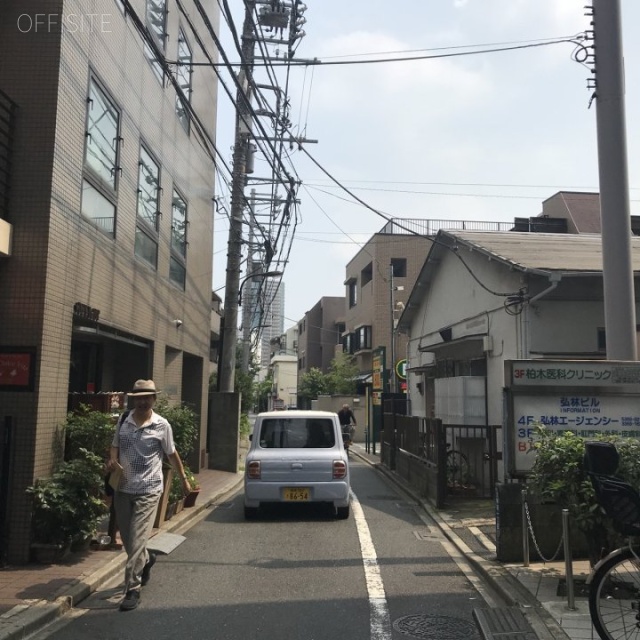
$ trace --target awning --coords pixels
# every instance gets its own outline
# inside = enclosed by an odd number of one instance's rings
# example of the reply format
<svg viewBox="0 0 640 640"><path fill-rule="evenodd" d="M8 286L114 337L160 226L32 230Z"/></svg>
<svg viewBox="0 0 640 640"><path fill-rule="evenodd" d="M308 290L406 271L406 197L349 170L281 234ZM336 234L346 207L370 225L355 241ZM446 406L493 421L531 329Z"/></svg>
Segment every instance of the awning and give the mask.
<svg viewBox="0 0 640 640"><path fill-rule="evenodd" d="M372 374L370 373L366 373L364 374L360 374L354 377L354 380L358 383L366 384L367 383L371 383L372 379Z"/></svg>

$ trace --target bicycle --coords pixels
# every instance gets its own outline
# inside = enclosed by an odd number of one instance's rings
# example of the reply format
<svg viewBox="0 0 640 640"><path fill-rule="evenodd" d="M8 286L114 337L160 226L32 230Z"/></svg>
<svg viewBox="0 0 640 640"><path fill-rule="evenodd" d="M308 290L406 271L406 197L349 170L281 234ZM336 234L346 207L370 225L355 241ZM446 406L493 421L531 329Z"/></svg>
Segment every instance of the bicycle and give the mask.
<svg viewBox="0 0 640 640"><path fill-rule="evenodd" d="M347 457L351 457L349 451L353 440L353 436L355 432L355 424L349 424L347 425L341 425L341 427L343 442Z"/></svg>
<svg viewBox="0 0 640 640"><path fill-rule="evenodd" d="M640 534L640 494L630 485L614 476L618 463L618 453L613 444L602 442L586 442L585 447L585 466L595 491L598 503L612 520L616 530L627 538L628 544L613 551L597 563L589 579L589 611L593 625L602 640L620 640L640 636L640 545L636 539Z"/></svg>
<svg viewBox="0 0 640 640"><path fill-rule="evenodd" d="M451 444L447 443L446 463L445 461L447 486L451 487L462 486L466 483L469 477L470 467L467 455L461 451L455 449L451 449ZM419 456L429 460L428 444L427 439L425 434L421 434L419 445Z"/></svg>

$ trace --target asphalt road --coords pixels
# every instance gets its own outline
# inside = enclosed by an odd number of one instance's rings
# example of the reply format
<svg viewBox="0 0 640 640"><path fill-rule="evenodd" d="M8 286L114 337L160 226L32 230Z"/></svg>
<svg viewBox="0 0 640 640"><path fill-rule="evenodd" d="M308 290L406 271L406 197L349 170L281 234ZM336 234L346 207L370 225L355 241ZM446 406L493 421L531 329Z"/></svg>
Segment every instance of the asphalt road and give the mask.
<svg viewBox="0 0 640 640"><path fill-rule="evenodd" d="M287 640L334 640L338 637L354 640L381 640L415 638L446 640L473 640L477 637L471 609L486 606L483 587L450 555L451 549L435 525L375 470L352 457L351 464L353 499L351 518L339 522L328 511L303 505L271 509L255 522L243 521L242 491L211 511L184 535L188 538L169 555L159 557L138 608L130 613L117 611L122 588L114 583L90 597L68 615L37 635L37 640L176 640L196 638Z"/></svg>

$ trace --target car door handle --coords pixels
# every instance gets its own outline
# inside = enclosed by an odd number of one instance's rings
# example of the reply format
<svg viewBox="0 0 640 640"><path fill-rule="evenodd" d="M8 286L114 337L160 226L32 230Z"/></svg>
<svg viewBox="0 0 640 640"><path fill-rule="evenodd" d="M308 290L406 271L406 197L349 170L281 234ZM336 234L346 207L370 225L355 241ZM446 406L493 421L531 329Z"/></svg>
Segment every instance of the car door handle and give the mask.
<svg viewBox="0 0 640 640"><path fill-rule="evenodd" d="M291 466L292 469L302 469L303 467L302 463L292 463Z"/></svg>

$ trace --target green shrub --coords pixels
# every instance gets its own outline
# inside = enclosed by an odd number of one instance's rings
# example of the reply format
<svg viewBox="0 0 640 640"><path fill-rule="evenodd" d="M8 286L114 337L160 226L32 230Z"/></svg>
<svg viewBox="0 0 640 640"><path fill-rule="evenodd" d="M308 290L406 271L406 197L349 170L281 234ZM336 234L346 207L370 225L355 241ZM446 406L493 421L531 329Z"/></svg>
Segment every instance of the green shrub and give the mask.
<svg viewBox="0 0 640 640"><path fill-rule="evenodd" d="M592 545L591 556L592 561L597 561L604 551L610 551L622 542L621 536L614 530L611 521L604 513L597 502L591 482L584 469L585 439L570 431L556 432L537 424L535 431L536 441L534 445L536 452L536 458L529 480L529 484L543 500L552 501L569 510L572 525L584 532ZM623 437L616 435L598 435L590 440L613 443L619 452L619 465L616 475L636 488L640 488L640 442L636 439Z"/></svg>
<svg viewBox="0 0 640 640"><path fill-rule="evenodd" d="M63 426L65 438L65 460L71 460L79 457L82 448L104 458L107 456L115 431L115 419L109 414L96 411L87 405L81 405L77 411L68 413L66 422Z"/></svg>
<svg viewBox="0 0 640 640"><path fill-rule="evenodd" d="M154 411L166 419L170 424L172 428L175 446L181 458L185 460L194 450L199 432L200 422L199 416L188 406L184 404L179 404L171 405L166 397L160 397L154 407Z"/></svg>
<svg viewBox="0 0 640 640"><path fill-rule="evenodd" d="M81 447L78 453L78 457L72 460L62 462L51 476L36 480L35 484L25 491L32 497L32 529L34 542L63 544L86 539L94 534L101 519L109 511L101 495L103 463L103 458Z"/></svg>

